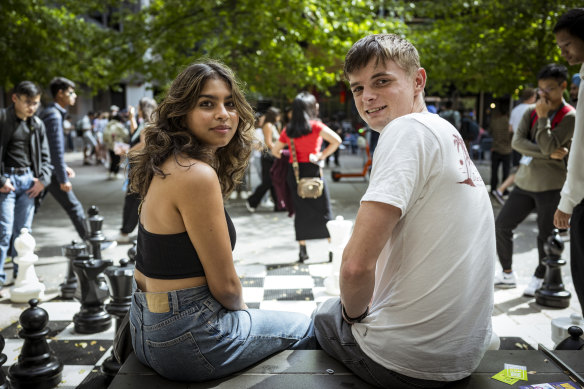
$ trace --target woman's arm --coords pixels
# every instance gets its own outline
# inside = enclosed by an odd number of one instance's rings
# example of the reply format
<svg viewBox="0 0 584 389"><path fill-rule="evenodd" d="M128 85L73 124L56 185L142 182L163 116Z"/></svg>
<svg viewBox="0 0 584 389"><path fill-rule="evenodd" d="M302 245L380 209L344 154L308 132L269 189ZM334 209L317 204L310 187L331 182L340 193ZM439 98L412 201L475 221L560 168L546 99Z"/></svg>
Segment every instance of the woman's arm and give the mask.
<svg viewBox="0 0 584 389"><path fill-rule="evenodd" d="M176 177L181 181L172 186L177 192L177 209L182 218L186 230L200 258L211 294L226 308L232 310L246 309L243 299L241 282L234 268L230 239L224 209L223 199L219 182L215 170L200 161L177 173L182 177Z"/></svg>
<svg viewBox="0 0 584 389"><path fill-rule="evenodd" d="M274 143L272 137L273 137L272 132L272 128L273 124L271 123L265 123L262 128L262 130L264 137L264 142L269 150L273 149Z"/></svg>
<svg viewBox="0 0 584 389"><path fill-rule="evenodd" d="M325 126L320 130L320 136L330 144L320 153L319 160L323 160L334 153L342 142L340 136L330 128Z"/></svg>
<svg viewBox="0 0 584 389"><path fill-rule="evenodd" d="M286 144L280 141L277 141L273 146L271 149L272 155L277 158L280 159L281 157L281 153L284 148L286 145Z"/></svg>

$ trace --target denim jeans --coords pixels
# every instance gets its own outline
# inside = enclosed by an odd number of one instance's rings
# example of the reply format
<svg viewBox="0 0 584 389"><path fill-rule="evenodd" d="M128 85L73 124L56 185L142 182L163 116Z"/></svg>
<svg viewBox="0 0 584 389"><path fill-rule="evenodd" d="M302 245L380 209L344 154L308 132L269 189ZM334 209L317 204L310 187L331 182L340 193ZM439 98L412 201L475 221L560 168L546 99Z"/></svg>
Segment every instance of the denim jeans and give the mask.
<svg viewBox="0 0 584 389"><path fill-rule="evenodd" d="M334 358L341 362L356 375L370 384L376 387L398 389L431 388L440 388L446 386L448 382L426 380L409 377L388 369L375 362L363 352L352 334L351 326L342 319L340 298L331 298L320 304L314 314L314 324L317 339L322 349Z"/></svg>
<svg viewBox="0 0 584 389"><path fill-rule="evenodd" d="M155 370L159 374L169 379L183 381L205 381L224 377L248 367L279 351L287 349L314 349L317 345L311 318L299 313L270 311L254 309L231 311L224 308L210 293L209 288L205 286L160 293L145 293L136 288L133 294L130 312L130 327L132 338L132 345L139 361Z"/></svg>
<svg viewBox="0 0 584 389"><path fill-rule="evenodd" d="M21 228L27 228L30 232L34 213L35 203L35 199L29 197L26 191L32 187L33 183L33 176L32 171L21 175L13 174L5 174L10 180L16 191L8 193L0 193L0 285L4 284L6 280L6 274L4 270L4 265L7 255L15 257L17 253L13 246L13 241L20 233Z"/></svg>

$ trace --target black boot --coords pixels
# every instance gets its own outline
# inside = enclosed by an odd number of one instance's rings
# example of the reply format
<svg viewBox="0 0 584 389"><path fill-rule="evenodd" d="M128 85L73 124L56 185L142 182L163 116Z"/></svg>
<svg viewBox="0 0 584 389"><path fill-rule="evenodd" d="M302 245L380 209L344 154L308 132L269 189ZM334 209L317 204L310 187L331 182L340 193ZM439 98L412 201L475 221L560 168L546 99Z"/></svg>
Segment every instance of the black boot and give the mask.
<svg viewBox="0 0 584 389"><path fill-rule="evenodd" d="M309 259L309 255L308 257L306 245L300 245L299 258L298 262L300 263L304 263L305 260Z"/></svg>

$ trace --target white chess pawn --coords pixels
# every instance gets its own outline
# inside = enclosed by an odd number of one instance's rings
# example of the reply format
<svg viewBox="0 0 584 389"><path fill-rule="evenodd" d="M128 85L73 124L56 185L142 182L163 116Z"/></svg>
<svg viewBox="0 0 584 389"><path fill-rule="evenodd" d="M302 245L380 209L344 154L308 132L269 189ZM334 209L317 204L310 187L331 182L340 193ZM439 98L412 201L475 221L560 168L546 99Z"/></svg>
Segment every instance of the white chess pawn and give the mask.
<svg viewBox="0 0 584 389"><path fill-rule="evenodd" d="M12 302L21 303L25 303L34 298L41 300L44 298L45 285L40 282L35 272L34 263L38 261L38 256L33 252L36 245L35 239L28 232L28 228L22 228L19 235L14 242L14 246L17 252L17 256L13 260L18 266L18 274L15 283L10 292L10 298Z"/></svg>
<svg viewBox="0 0 584 389"><path fill-rule="evenodd" d="M339 278L342 254L349 239L353 222L348 220L344 220L343 216L337 216L335 220L328 221L326 225L330 235L331 241L331 246L333 254L333 258L330 275L324 279L324 284L326 293L332 295L340 295Z"/></svg>

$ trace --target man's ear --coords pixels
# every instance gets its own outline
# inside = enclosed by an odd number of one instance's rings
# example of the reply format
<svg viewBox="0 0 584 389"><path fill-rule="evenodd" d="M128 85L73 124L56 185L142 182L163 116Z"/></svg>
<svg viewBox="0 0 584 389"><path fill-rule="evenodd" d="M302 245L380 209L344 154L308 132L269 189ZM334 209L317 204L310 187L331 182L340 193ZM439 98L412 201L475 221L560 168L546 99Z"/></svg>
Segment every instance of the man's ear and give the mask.
<svg viewBox="0 0 584 389"><path fill-rule="evenodd" d="M16 103L18 98L16 94L12 94L11 97L12 95L12 102L15 103Z"/></svg>
<svg viewBox="0 0 584 389"><path fill-rule="evenodd" d="M424 68L420 68L416 71L414 79L414 85L416 94L424 91L425 86L426 82L426 73Z"/></svg>

